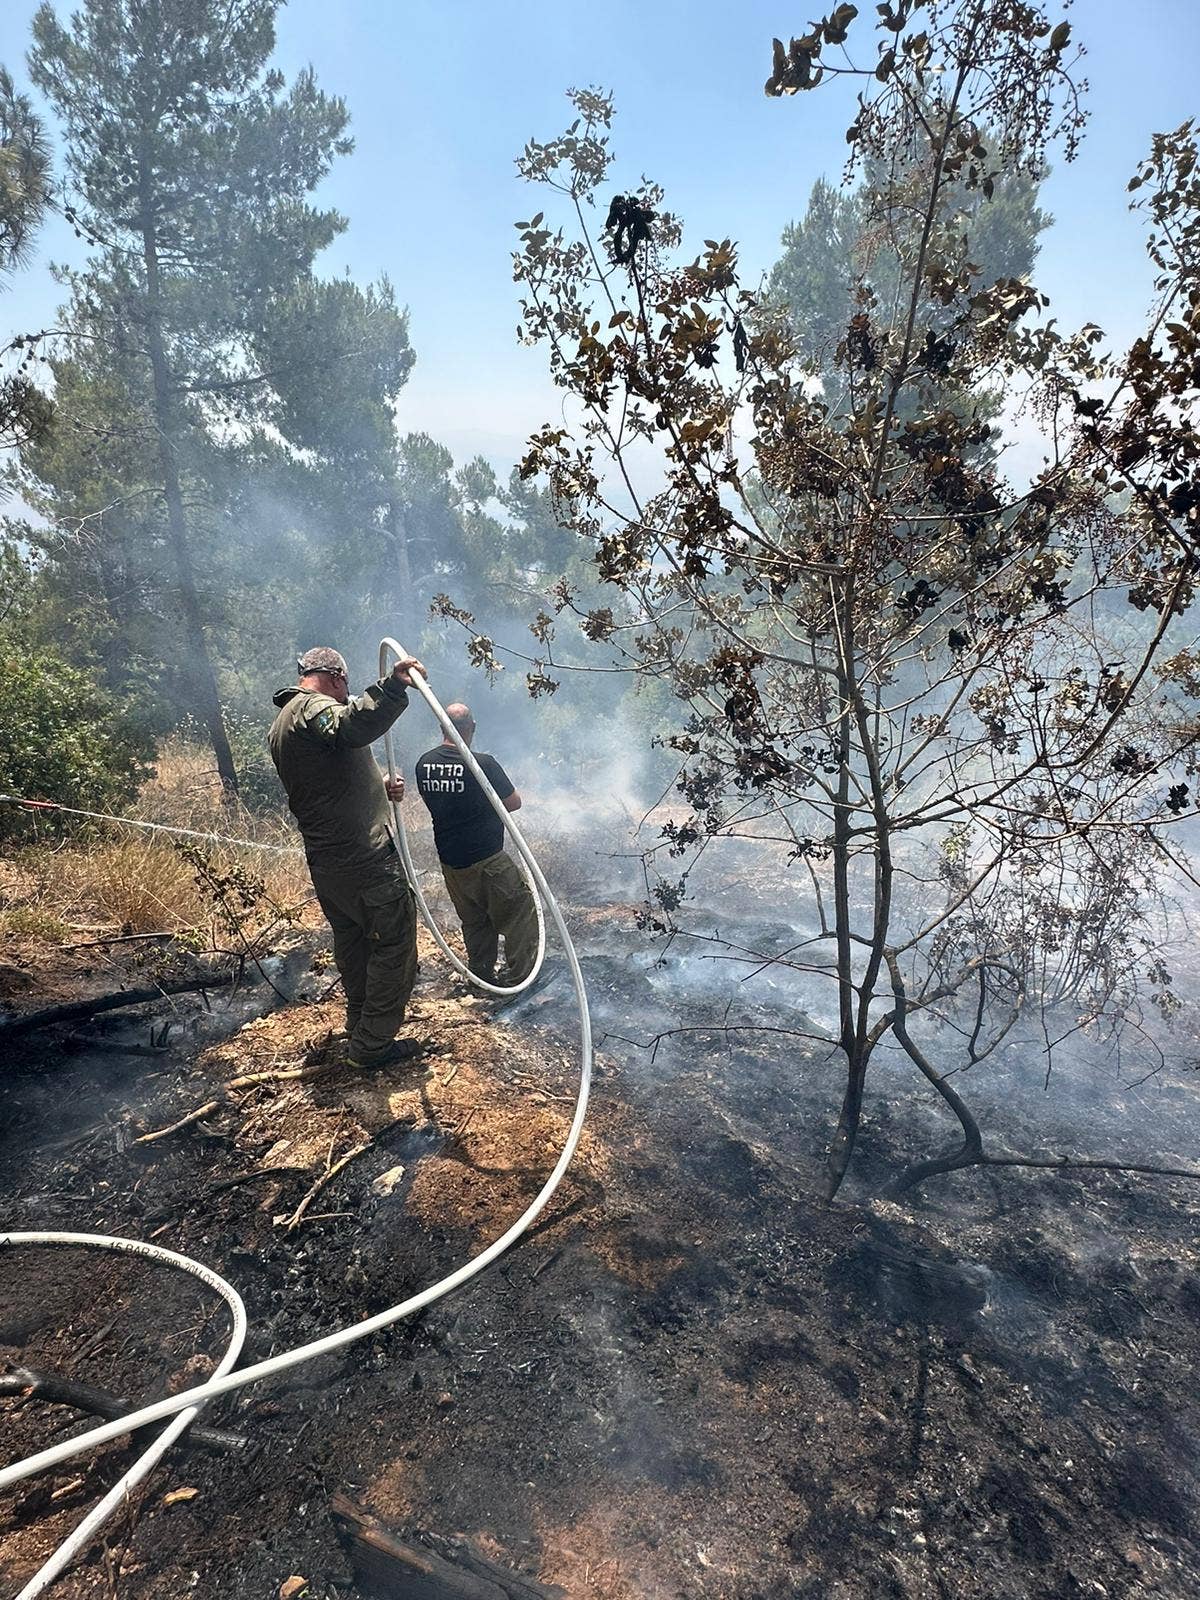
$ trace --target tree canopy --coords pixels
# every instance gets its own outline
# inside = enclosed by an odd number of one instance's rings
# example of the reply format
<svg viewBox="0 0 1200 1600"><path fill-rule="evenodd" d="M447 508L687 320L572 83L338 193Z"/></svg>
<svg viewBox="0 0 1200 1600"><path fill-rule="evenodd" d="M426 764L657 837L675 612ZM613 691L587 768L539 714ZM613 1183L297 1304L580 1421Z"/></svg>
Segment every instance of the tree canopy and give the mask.
<svg viewBox="0 0 1200 1600"><path fill-rule="evenodd" d="M42 121L36 114L28 97L18 92L9 71L0 66L0 279L25 264L47 202L50 164L49 149ZM26 338L19 333L0 350L0 358L15 370L0 371L0 449L45 437L53 409L28 374L29 356Z"/></svg>

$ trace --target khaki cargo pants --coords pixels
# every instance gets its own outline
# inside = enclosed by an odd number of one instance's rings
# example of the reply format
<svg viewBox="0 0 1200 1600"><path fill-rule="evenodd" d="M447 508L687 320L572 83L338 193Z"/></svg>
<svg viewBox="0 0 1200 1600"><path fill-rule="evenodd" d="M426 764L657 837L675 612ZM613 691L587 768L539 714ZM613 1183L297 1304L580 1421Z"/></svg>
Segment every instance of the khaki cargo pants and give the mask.
<svg viewBox="0 0 1200 1600"><path fill-rule="evenodd" d="M379 866L352 874L309 865L319 904L332 929L335 961L345 989L350 1053L355 1060L366 1060L390 1046L403 1021L416 976L416 915L414 898L398 859L391 854Z"/></svg>
<svg viewBox="0 0 1200 1600"><path fill-rule="evenodd" d="M442 864L444 880L461 922L470 970L485 980L509 986L519 983L532 969L537 953L537 913L532 893L514 860L503 850L467 868L457 868ZM505 946L505 965L497 979L495 970L501 936Z"/></svg>

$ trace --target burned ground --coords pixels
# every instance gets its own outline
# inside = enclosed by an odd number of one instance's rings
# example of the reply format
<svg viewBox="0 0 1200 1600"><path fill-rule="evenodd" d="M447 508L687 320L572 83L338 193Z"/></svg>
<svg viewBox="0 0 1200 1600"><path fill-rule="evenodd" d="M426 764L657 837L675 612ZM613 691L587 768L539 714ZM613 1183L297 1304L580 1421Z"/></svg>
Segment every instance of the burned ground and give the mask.
<svg viewBox="0 0 1200 1600"><path fill-rule="evenodd" d="M659 966L619 908L591 908L576 916L604 1044L581 1152L546 1215L499 1266L405 1326L213 1406L206 1421L247 1436L246 1452L176 1451L105 1547L58 1586L63 1596L274 1596L289 1574L305 1576L313 1597L354 1593L328 1502L341 1489L396 1528L474 1534L494 1554L572 1595L842 1600L1198 1595L1196 1469L1200 1185L1098 1172L1001 1172L958 1174L903 1204L871 1198L879 1175L950 1138L927 1098L901 1077L871 1109L855 1188L833 1207L809 1198L831 1104L834 1065L785 1036L686 1034L653 1053L627 1044L651 1005L690 1016L708 978L675 951ZM273 1080L225 1091L232 1078L303 1062L339 1021L336 999L279 1002L263 987L221 1000L175 1002L176 1027L164 1055L128 1057L112 1047L149 1041L147 1019L97 1022L74 1045L31 1039L4 1066L3 1206L11 1227L98 1229L157 1239L224 1272L244 1293L252 1325L245 1358L258 1359L395 1303L487 1243L521 1210L552 1166L573 1109L575 1048L565 979L492 1020L484 1004L453 992L427 950L412 1029L427 1045L417 1065L376 1076ZM102 1256L9 1249L0 1254L0 1354L135 1396L197 1380L221 1350L226 1314L189 1280ZM129 1458L117 1447L23 1485L0 1504L0 1569L7 1592L20 1584ZM1178 1130L1173 1150L1185 1159L1196 1101L1190 1086L1142 1088L1147 1113L1110 1119L1132 1152L1149 1115ZM9 1460L78 1427L74 1414L34 1402L0 1401ZM16 1009L113 981L111 968L58 973L16 963L8 999ZM986 1081L1013 1150L1047 1137L1000 1077ZM217 1096L215 1115L152 1145L132 1141ZM319 1176L364 1145L292 1227L288 1225Z"/></svg>

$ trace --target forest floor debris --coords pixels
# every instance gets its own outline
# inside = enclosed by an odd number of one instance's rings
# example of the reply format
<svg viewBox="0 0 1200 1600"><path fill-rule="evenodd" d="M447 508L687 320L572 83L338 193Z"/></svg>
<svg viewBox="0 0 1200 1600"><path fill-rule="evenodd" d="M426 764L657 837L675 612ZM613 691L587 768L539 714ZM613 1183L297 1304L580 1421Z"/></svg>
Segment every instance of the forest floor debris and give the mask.
<svg viewBox="0 0 1200 1600"><path fill-rule="evenodd" d="M64 1600L274 1595L300 1572L314 1600L356 1592L329 1506L342 1491L395 1530L470 1536L534 1580L592 1600L784 1600L980 1600L1101 1594L1179 1599L1196 1594L1200 1198L1193 1185L1104 1173L960 1174L906 1205L857 1195L830 1208L806 1196L828 1117L828 1080L786 1040L684 1036L651 1064L645 1051L603 1058L579 1156L553 1204L518 1248L469 1288L392 1332L213 1407L204 1423L250 1437L248 1457L174 1452L101 1558L63 1580ZM560 984L497 1019L446 981L425 945L412 1029L430 1042L422 1059L383 1072L274 1076L336 1055L337 997L282 1007L265 987L211 1003L177 998L169 1049L155 1062L28 1037L7 1067L0 1163L9 1224L151 1235L227 1274L248 1300L251 1361L382 1309L457 1265L511 1222L552 1167L571 1116L575 1076L570 1004ZM201 1379L223 1346L225 1316L200 1286L139 1262L10 1249L0 1254L0 1355L126 1399ZM113 1479L129 1451L116 1446L24 1485L0 1503L0 1583L15 1588ZM622 960L622 917L600 908L578 919L599 1014L617 1016L664 992L672 972ZM925 1130L929 1111L915 1087L871 1108L863 1173L894 1163ZM0 1398L6 1457L24 1454L83 1422L58 1406ZM216 1099L224 1109L149 1146L136 1141ZM121 1015L91 1024L95 1040L112 1044L148 1026ZM36 960L29 986L9 989L10 1004L41 1004Z"/></svg>

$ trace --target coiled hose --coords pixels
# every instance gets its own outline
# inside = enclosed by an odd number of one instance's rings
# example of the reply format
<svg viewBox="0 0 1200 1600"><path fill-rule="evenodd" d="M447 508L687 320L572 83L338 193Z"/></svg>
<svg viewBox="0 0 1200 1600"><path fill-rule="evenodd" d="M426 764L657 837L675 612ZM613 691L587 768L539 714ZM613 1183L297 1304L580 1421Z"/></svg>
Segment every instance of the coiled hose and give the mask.
<svg viewBox="0 0 1200 1600"><path fill-rule="evenodd" d="M64 1232L19 1232L0 1236L0 1244L15 1246L79 1246L135 1255L183 1270L217 1292L229 1308L232 1326L227 1347L213 1375L217 1380L228 1372L240 1355L247 1330L245 1307L237 1291L224 1279L205 1266L175 1252L141 1241L95 1234ZM15 1600L36 1600L88 1545L96 1531L116 1512L198 1414L199 1404L182 1409L100 1500L22 1589Z"/></svg>
<svg viewBox="0 0 1200 1600"><path fill-rule="evenodd" d="M153 1467L206 1402L351 1345L389 1327L453 1292L483 1271L515 1243L548 1204L574 1156L587 1110L593 1063L591 1022L582 969L562 912L518 825L506 810L422 675L413 673L412 682L483 787L483 791L507 829L529 879L546 906L562 944L574 986L580 1022L580 1077L575 1109L564 1146L551 1174L525 1211L495 1241L447 1276L390 1308L320 1338L237 1371L229 1370L238 1358L245 1334L245 1310L234 1289L201 1263L138 1241L98 1235L27 1232L0 1235L0 1245L42 1246L68 1243L150 1256L178 1266L205 1281L226 1299L235 1323L229 1347L215 1375L205 1383L161 1399L0 1469L0 1490L155 1422L175 1419L54 1554L15 1600L33 1600L60 1574L127 1494ZM381 663L389 651L400 658L407 654L392 638L381 641ZM411 878L411 857L403 855Z"/></svg>

